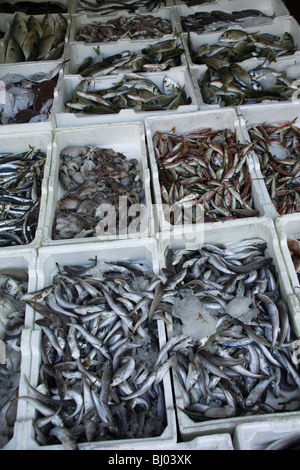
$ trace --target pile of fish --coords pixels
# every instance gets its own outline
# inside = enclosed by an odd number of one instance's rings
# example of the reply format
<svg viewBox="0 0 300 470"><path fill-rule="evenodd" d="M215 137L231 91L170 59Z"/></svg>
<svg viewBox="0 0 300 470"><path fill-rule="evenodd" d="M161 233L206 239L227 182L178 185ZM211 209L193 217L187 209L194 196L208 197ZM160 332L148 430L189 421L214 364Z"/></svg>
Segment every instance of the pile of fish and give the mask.
<svg viewBox="0 0 300 470"><path fill-rule="evenodd" d="M286 31L282 36L275 35L268 33L251 33L238 29L229 29L220 36L217 43L210 45L207 42L196 49L192 48L190 52L193 63L200 64L206 63L206 59L218 59L222 64L222 66L235 62L241 62L250 58L255 57L259 59L264 58L270 62L281 56L292 54L297 50L292 35Z"/></svg>
<svg viewBox="0 0 300 470"><path fill-rule="evenodd" d="M51 60L57 60L62 56L64 48L67 29L67 21L62 14L58 14L56 18L49 14L45 15L41 22L34 16L30 16L27 21L18 13L16 13L11 23L10 32L6 49L5 60L6 63L12 63L28 61Z"/></svg>
<svg viewBox="0 0 300 470"><path fill-rule="evenodd" d="M168 300L172 304L174 324L173 335L169 337L168 345L182 333L190 339L190 345L177 343L176 354L177 364L173 361L176 383L183 401L183 411L194 421L256 415L298 409L300 381L299 366L295 364L292 355L293 332L291 327L287 305L281 295L276 272L266 249L268 244L262 239L257 238L224 244L205 243L200 250L169 250L166 256L167 264L164 274L174 281L170 283L173 298ZM168 351L172 358L173 351L171 346Z"/></svg>
<svg viewBox="0 0 300 470"><path fill-rule="evenodd" d="M287 78L285 70L279 71L264 64L256 66L249 71L244 67L237 63L223 66L223 62L215 58L205 59L207 69L198 81L198 83L203 100L207 104L216 104L222 106L235 106L245 104L257 104L270 101L277 102L290 100L293 94L297 89L297 85L294 85L294 80Z"/></svg>
<svg viewBox="0 0 300 470"><path fill-rule="evenodd" d="M213 130L209 128L203 128L177 135L173 130L169 132L157 131L153 137L153 142L161 189L162 200L165 205L178 205L184 208L190 205L199 204L204 205L204 221L211 222L235 218L257 216L259 212L254 209L254 202L251 195L251 178L247 164L247 156L252 148L252 144L248 145L239 143L236 137L236 132L228 129L223 130Z"/></svg>
<svg viewBox="0 0 300 470"><path fill-rule="evenodd" d="M300 152L299 148L300 142L300 128L294 125L295 120L271 124L264 123L249 127L248 131L256 153L259 159L262 175L272 201L277 212L281 215L300 212Z"/></svg>
<svg viewBox="0 0 300 470"><path fill-rule="evenodd" d="M145 76L135 73L130 73L124 75L120 81L105 89L89 91L91 80L86 79L81 81L73 93L71 100L67 101L65 105L68 112L88 114L104 114L119 113L121 109L132 109L138 112L143 111L175 110L181 105L186 105L191 103L191 98L186 96L184 88L174 81L170 76L166 75L163 80L162 90L151 80Z"/></svg>
<svg viewBox="0 0 300 470"><path fill-rule="evenodd" d="M185 50L178 45L176 39L172 39L152 44L144 48L139 52L124 51L98 60L91 57L86 58L78 68L76 72L83 77L92 77L120 73L124 71L129 72L149 72L166 70L181 65L181 55Z"/></svg>
<svg viewBox="0 0 300 470"><path fill-rule="evenodd" d="M117 41L124 38L128 39L139 40L157 38L161 37L167 34L172 34L172 23L167 19L150 15L136 15L127 17L122 16L111 19L105 22L100 22L96 21L92 23L88 23L78 28L76 32L76 41L83 41L87 43L104 42Z"/></svg>
<svg viewBox="0 0 300 470"><path fill-rule="evenodd" d="M20 74L13 73L9 73L2 77L0 81L5 85L5 92L3 95L3 103L0 99L0 124L4 125L9 124L16 123L39 122L46 121L49 117L53 103L54 93L58 78L58 74L63 64L59 64L57 67L48 73L35 73L27 77Z"/></svg>
<svg viewBox="0 0 300 470"><path fill-rule="evenodd" d="M244 27L248 24L249 25L256 24L258 19L271 20L275 18L275 14L271 16L265 15L261 11L252 9L246 9L248 10L234 11L230 13L217 10L214 10L210 12L200 11L190 15L180 17L182 28L184 32L194 32L198 33L211 32L226 28L229 24L236 23Z"/></svg>
<svg viewBox="0 0 300 470"><path fill-rule="evenodd" d="M58 1L45 1L39 2L24 0L26 1L19 1L11 3L7 2L0 2L0 13L9 13L22 12L28 15L34 15L52 13L54 14L59 13L67 13L67 7L62 3Z"/></svg>
<svg viewBox="0 0 300 470"><path fill-rule="evenodd" d="M0 270L0 337L1 349L0 372L0 448L2 448L9 442L13 435L16 416L17 400L20 376L21 354L20 344L21 340L21 334L24 324L26 304L20 299L27 292L28 282L28 276L26 271L16 268L4 268Z"/></svg>
<svg viewBox="0 0 300 470"><path fill-rule="evenodd" d="M38 221L42 188L43 173L46 157L45 153L36 148L29 148L29 150L18 154L8 153L4 153L0 154L0 247L20 245L30 243L34 240Z"/></svg>
<svg viewBox="0 0 300 470"><path fill-rule="evenodd" d="M126 198L127 210L134 204L140 204L144 202L144 191L141 170L139 163L136 159L127 159L125 155L112 149L88 146L78 147L74 146L65 148L60 154L61 164L59 170L59 180L65 194L58 202L54 223L53 234L53 239L64 239L98 236L98 224L102 223L104 215L103 207L106 203L115 208L116 223L115 231L118 235L122 216L119 212L120 197ZM130 223L131 217L127 216L126 230Z"/></svg>
<svg viewBox="0 0 300 470"><path fill-rule="evenodd" d="M41 362L38 387L29 386L29 396L20 396L18 400L26 400L36 408L37 414L34 424L37 442L41 445L61 444L68 449L77 449L79 443L121 439L134 439L160 435L166 426L165 403L162 381L171 364L163 348L159 351L157 320L166 321L160 305L156 301L161 279L153 274L148 263L142 260L109 262L95 258L91 264L59 266L52 284L37 292L25 295L21 298L36 310L38 317L35 322L42 329L41 350Z"/></svg>
<svg viewBox="0 0 300 470"><path fill-rule="evenodd" d="M291 254L292 261L299 281L300 283L300 240L298 240L292 237L288 236L287 239L287 245L289 250Z"/></svg>
<svg viewBox="0 0 300 470"><path fill-rule="evenodd" d="M119 12L120 11L125 11L130 13L134 13L139 10L152 11L160 8L161 4L166 3L165 0L98 0L94 1L84 0L78 0L77 12L94 12L100 15L107 15Z"/></svg>

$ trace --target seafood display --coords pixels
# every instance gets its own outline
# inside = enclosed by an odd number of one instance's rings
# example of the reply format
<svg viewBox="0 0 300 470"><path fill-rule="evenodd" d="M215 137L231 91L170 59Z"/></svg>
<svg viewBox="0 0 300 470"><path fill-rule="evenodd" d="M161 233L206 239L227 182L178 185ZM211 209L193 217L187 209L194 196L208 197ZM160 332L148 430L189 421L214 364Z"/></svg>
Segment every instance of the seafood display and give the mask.
<svg viewBox="0 0 300 470"><path fill-rule="evenodd" d="M180 47L175 39L172 39L152 44L144 48L138 52L132 52L125 50L123 52L97 59L90 57L85 58L78 68L76 72L83 77L94 77L124 72L150 72L166 70L181 65L181 55L184 51L183 47Z"/></svg>
<svg viewBox="0 0 300 470"><path fill-rule="evenodd" d="M63 239L98 236L98 228L104 217L102 206L108 204L114 207L116 211L116 234L119 234L119 224L122 219L122 214L119 214L120 197L126 198L127 210L131 205L144 203L145 194L144 193L142 173L139 162L135 159L127 159L125 155L112 149L89 146L76 147L72 146L64 149L60 154L61 162L59 170L59 180L65 195L58 201L53 230L53 239ZM126 230L132 217L128 216L126 226Z"/></svg>
<svg viewBox="0 0 300 470"><path fill-rule="evenodd" d="M254 203L251 193L251 178L247 164L247 157L253 145L242 144L237 141L236 132L229 129L221 130L214 130L210 128L203 128L177 135L174 131L166 132L157 131L153 137L153 143L163 203L169 205L180 205L184 207L193 204L202 204L204 208L204 222L211 222L242 217L250 217L259 215L259 211L254 208Z"/></svg>
<svg viewBox="0 0 300 470"><path fill-rule="evenodd" d="M88 114L102 114L119 113L121 109L132 109L137 112L146 111L174 110L183 105L191 104L191 98L187 96L184 87L180 87L170 76L166 75L163 80L162 90L150 79L145 76L135 73L130 73L124 75L119 82L105 89L94 90L91 84L91 80L86 79L81 81L74 91L71 99L65 103L66 108L68 112ZM88 90L92 87L92 91Z"/></svg>
<svg viewBox="0 0 300 470"><path fill-rule="evenodd" d="M141 9L147 11L151 11L156 10L165 5L165 0L102 0L91 1L85 0L78 0L77 7L77 12L93 12L99 15L107 15L115 13L119 11L125 11L130 13L134 13Z"/></svg>
<svg viewBox="0 0 300 470"><path fill-rule="evenodd" d="M205 43L196 49L192 47L191 54L192 62L196 64L205 64L207 59L217 59L222 65L222 67L227 66L231 63L241 62L252 57L261 58L265 59L269 62L275 60L279 57L292 54L296 51L296 46L292 35L288 32L284 32L282 36L265 33L248 33L241 29L229 29L220 35L218 42L212 45Z"/></svg>
<svg viewBox="0 0 300 470"><path fill-rule="evenodd" d="M56 18L49 14L45 15L41 22L35 17L31 16L26 20L17 12L12 21L10 29L10 33L7 44L5 58L5 63L11 63L27 61L50 60L56 60L62 57L65 44L65 38L67 30L67 21L62 14L58 14Z"/></svg>
<svg viewBox="0 0 300 470"><path fill-rule="evenodd" d="M294 80L287 78L285 70L278 71L268 65L261 64L248 71L245 67L237 63L233 63L228 66L223 66L221 61L215 58L210 58L205 60L207 66L206 70L198 81L199 87L203 101L207 104L216 104L222 106L236 106L246 104L258 104L264 102L280 102L290 100L297 89L297 81L294 85Z"/></svg>
<svg viewBox="0 0 300 470"><path fill-rule="evenodd" d="M262 239L258 238L223 244L215 244L205 243L200 250L169 250L166 254L166 267L163 273L167 276L172 294L171 306L174 325L173 333L169 339L169 355L175 357L177 361L173 361L173 369L183 404L182 410L195 422L209 420L286 411L299 408L299 368L292 359L291 345L294 337L290 323L287 305L281 295L276 272L267 249L267 243ZM190 344L177 344L175 355L171 343L180 333L190 340Z"/></svg>
<svg viewBox="0 0 300 470"><path fill-rule="evenodd" d="M27 77L20 74L8 73L1 78L1 83L4 85L5 93L1 95L0 104L0 124L4 125L14 123L41 122L46 121L49 117L53 103L54 93L57 83L59 71L64 64L60 64L48 73L35 73Z"/></svg>
<svg viewBox="0 0 300 470"><path fill-rule="evenodd" d="M199 11L194 14L180 17L181 25L184 32L192 32L201 33L217 31L225 28L232 24L237 24L243 26L254 24L256 24L258 20L271 20L275 18L275 15L269 16L262 13L261 11L252 9L246 9L248 10L234 11L230 13L217 10L212 10L211 12Z"/></svg>
<svg viewBox="0 0 300 470"><path fill-rule="evenodd" d="M67 7L62 3L58 1L45 1L37 2L25 0L26 1L19 1L11 3L5 1L0 3L0 13L9 13L22 12L28 15L32 15L52 13L54 14L59 13L67 13Z"/></svg>
<svg viewBox="0 0 300 470"><path fill-rule="evenodd" d="M41 198L43 173L46 157L45 153L37 149L31 147L26 151L19 154L8 153L0 153L0 247L21 245L30 243L34 240L38 223Z"/></svg>
<svg viewBox="0 0 300 470"><path fill-rule="evenodd" d="M0 336L1 350L0 373L0 448L3 448L13 436L14 426L16 416L17 400L20 376L21 352L21 334L24 324L26 303L20 299L27 292L28 280L28 276L27 272L21 269L11 268L0 268Z"/></svg>
<svg viewBox="0 0 300 470"><path fill-rule="evenodd" d="M168 34L172 34L172 23L167 19L150 15L138 15L126 17L122 16L103 22L96 21L83 25L77 29L75 40L87 43L104 42L110 42L125 38L135 40L158 38Z"/></svg>
<svg viewBox="0 0 300 470"><path fill-rule="evenodd" d="M288 236L287 239L287 245L289 250L291 254L292 261L299 281L300 283L300 240L296 239L292 237Z"/></svg>
<svg viewBox="0 0 300 470"><path fill-rule="evenodd" d="M263 123L248 128L249 135L253 144L253 148L258 156L263 177L270 196L277 212L281 215L300 212L300 177L299 146L300 128L294 125L294 121L288 122L283 122L271 124Z"/></svg>
<svg viewBox="0 0 300 470"><path fill-rule="evenodd" d="M37 409L35 423L36 439L40 445L61 444L68 449L77 449L80 442L92 442L116 439L133 439L160 435L166 426L165 402L162 381L171 364L163 349L159 350L157 320L166 321L160 306L156 301L157 291L161 281L153 273L148 263L141 260L109 262L100 260L96 258L86 265L59 266L52 284L37 292L25 295L21 298L39 313L36 323L42 329L41 350L42 361L40 368L38 387L29 386L29 396L20 396L18 400L26 400Z"/></svg>

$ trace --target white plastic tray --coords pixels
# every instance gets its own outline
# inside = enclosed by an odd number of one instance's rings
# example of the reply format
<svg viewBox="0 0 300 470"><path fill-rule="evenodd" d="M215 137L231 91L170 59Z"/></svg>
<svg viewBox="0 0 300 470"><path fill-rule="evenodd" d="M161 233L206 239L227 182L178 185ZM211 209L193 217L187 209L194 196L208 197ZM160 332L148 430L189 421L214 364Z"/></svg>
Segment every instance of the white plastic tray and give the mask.
<svg viewBox="0 0 300 470"><path fill-rule="evenodd" d="M250 142L248 130L249 127L260 123L272 123L290 121L297 118L294 124L299 127L300 125L300 105L298 101L294 103L279 103L275 105L271 104L261 105L257 107L255 105L243 106L238 107L237 111L240 117L240 124L242 132L246 141ZM278 217L279 215L275 208L265 184L260 165L257 155L253 151L253 161L257 175L263 187L266 202L269 208L267 215L274 218Z"/></svg>
<svg viewBox="0 0 300 470"><path fill-rule="evenodd" d="M282 16L274 19L274 20L259 26L259 31L257 25L246 27L242 27L235 23L227 26L224 30L210 33L198 34L195 32L190 32L190 39L192 47L196 51L201 45L208 44L211 46L218 43L221 35L227 30L235 29L242 30L248 33L269 34L276 36L282 37L285 32L288 32L293 37L296 50L295 54L287 54L283 56L280 56L275 60L280 62L282 58L291 58L295 55L299 55L300 45L300 26L294 17L290 16ZM192 60L188 44L187 33L183 33L182 38L187 58L188 65L197 65ZM258 60L262 63L266 60L263 57ZM272 67L273 63L270 66Z"/></svg>
<svg viewBox="0 0 300 470"><path fill-rule="evenodd" d="M70 33L70 42L82 42L80 41L76 41L76 35L78 30L82 27L88 24L95 23L102 23L106 24L107 22L120 17L129 18L137 15L127 13L122 10L118 11L120 12L115 12L114 16L104 15L98 15L94 13L88 14L76 14L72 15ZM178 33L178 26L174 14L173 8L160 8L159 11L155 11L138 15L141 16L152 16L156 18L161 18L169 21L173 32L165 35L152 38L153 39L163 40L173 38L176 30ZM100 43L100 45L104 43L100 41L92 43L96 48ZM114 43L117 41L113 41Z"/></svg>
<svg viewBox="0 0 300 470"><path fill-rule="evenodd" d="M85 58L91 57L95 60L99 61L112 55L121 53L125 51L141 53L142 49L161 42L158 38L157 40L132 41L123 39L117 42L101 44L99 53L93 44L85 44L81 42L72 42L67 49L67 56L69 60L66 64L64 70L64 75L77 75L78 68ZM181 62L180 66L187 66L187 61L185 52L183 52L180 57ZM110 74L117 74L123 72L117 69ZM177 42L181 48L182 46L181 38L178 38ZM177 68L173 66L173 70Z"/></svg>
<svg viewBox="0 0 300 470"><path fill-rule="evenodd" d="M285 262L291 285L293 291L296 295L300 303L300 285L297 274L294 267L290 252L287 245L287 236L300 240L300 213L296 213L294 214L289 214L282 216L278 217L275 222L276 224L276 228L280 244L281 251Z"/></svg>
<svg viewBox="0 0 300 470"><path fill-rule="evenodd" d="M144 129L142 123L138 122L134 123L127 123L87 126L76 128L61 128L54 131L51 173L49 181L48 198L42 245L76 244L80 243L105 241L120 238L127 238L132 239L144 237L149 237L153 235L153 220L150 187L150 180L147 158ZM145 194L144 213L140 218L142 230L141 233L135 233L135 230L121 235L108 235L105 237L100 237L52 240L52 230L58 201L65 194L59 181L60 153L65 147L79 145L93 145L106 148L112 148L116 151L124 154L128 159L135 158L138 160L143 181Z"/></svg>
<svg viewBox="0 0 300 470"><path fill-rule="evenodd" d="M0 65L0 81L7 74L16 74L21 75L27 78L34 74L41 73L50 73L59 64L64 62L60 61L56 62L49 61L49 63L45 62L37 63L34 64L29 62L28 63L10 64ZM0 134L4 133L27 132L35 132L36 130L43 131L51 131L55 126L55 122L53 113L54 107L54 102L52 107L51 112L47 121L35 123L22 123L18 124L14 123L6 125L0 125ZM62 76L62 68L58 75L58 80L57 84L56 89L57 90L59 82ZM55 98L55 91L54 93L54 100Z"/></svg>
<svg viewBox="0 0 300 470"><path fill-rule="evenodd" d="M150 170L152 175L152 179L155 208L154 213L159 232L158 236L166 236L172 232L176 233L179 229L179 235L182 229L181 226L174 231L174 229L165 218L163 212L163 203L161 195L158 173L153 144L153 137L156 131L169 131L174 128L176 133L180 133L204 127L210 127L213 129L223 129L228 128L236 130L237 138L240 142L246 142L240 129L238 117L233 108L204 111L200 111L183 115L177 114L167 118L163 116L154 118L146 118L145 123L146 130L147 144L149 150ZM265 216L268 211L268 207L265 207L265 195L256 174L255 169L250 158L251 152L247 161L252 181L252 194L254 201L255 208L259 210L261 216ZM192 237L194 230L186 224L184 228L187 234L190 232ZM226 222L214 222L213 225L217 225L221 231L223 226ZM205 226L210 223L205 223Z"/></svg>
<svg viewBox="0 0 300 470"><path fill-rule="evenodd" d="M278 439L287 438L287 437L300 434L300 418L296 416L291 416L289 417L283 416L280 418L274 419L269 422L256 422L241 424L237 426L233 438L234 446L236 450L265 450L267 446Z"/></svg>
<svg viewBox="0 0 300 470"><path fill-rule="evenodd" d="M37 261L37 290L52 284L53 277L57 271L56 263L62 265L69 264L87 264L88 260L96 256L103 261L134 260L142 260L150 264L154 273L159 273L159 267L156 242L152 239L143 239L132 242L123 240L97 244L88 243L84 244L53 247L44 247L40 248ZM129 439L78 444L81 450L111 449L121 450L136 449L155 449L163 446L167 448L175 444L177 439L175 415L170 378L170 374L168 372L164 377L163 382L167 420L167 424L161 435L156 438L129 440ZM39 449L50 450L61 450L63 446L40 446L35 439L33 420L35 416L35 409L24 400L19 400L23 419L19 420L16 426L16 436L15 441L16 449L23 450L35 450ZM32 359L30 369L31 373L29 377L30 383L35 387L38 379L40 360L40 330L38 326L37 329L31 332L31 353ZM166 335L163 321L158 321L159 348L166 343Z"/></svg>
<svg viewBox="0 0 300 470"><path fill-rule="evenodd" d="M52 142L52 133L49 131L39 131L38 128L39 128L38 124L31 124L32 131L29 133L25 131L21 132L8 133L8 129L6 133L1 133L0 144L0 153L9 152L21 153L29 150L30 146L40 150L45 153L46 157L43 176L38 223L34 240L29 245L18 245L11 248L12 251L21 253L24 247L37 248L40 246L42 238L42 234L45 221L45 216L48 193L48 182L50 174ZM1 253L6 253L7 248L5 247L0 249ZM10 126L2 126L6 128ZM19 130L18 126L15 130Z"/></svg>
<svg viewBox="0 0 300 470"><path fill-rule="evenodd" d="M186 67L180 67L163 72L144 73L143 75L153 81L158 87L162 87L164 77L169 76L175 80L181 88L184 86L187 97L191 97L191 104L179 106L176 110L167 110L143 112L136 112L132 109L123 109L118 113L114 114L84 115L66 112L65 103L70 100L76 87L80 84L81 80L78 76L66 76L60 82L55 94L54 110L57 127L70 127L105 123L120 122L143 121L148 116L171 115L179 112L184 113L198 110L196 98L193 85ZM123 78L123 74L114 75L101 78L96 78L91 81L90 89L98 90L105 89L112 86Z"/></svg>
<svg viewBox="0 0 300 470"><path fill-rule="evenodd" d="M282 0L266 0L262 2L259 0L252 0L250 5L248 0L219 0L216 2L208 3L198 6L192 6L182 5L174 7L176 20L180 26L180 32L182 32L181 17L185 17L189 15L193 15L197 12L209 12L217 10L224 12L231 13L234 11L239 11L253 9L261 11L264 14L270 16L282 16L291 14ZM247 22L243 23L243 26L256 25L261 25L270 21L268 18L259 17L252 20L247 20Z"/></svg>
<svg viewBox="0 0 300 470"><path fill-rule="evenodd" d="M35 249L25 248L17 252L11 249L7 249L1 252L1 269L9 269L13 268L22 269L28 273L28 292L35 291L37 282L36 271L35 272L37 254ZM21 347L22 353L20 371L22 376L23 373L27 374L30 366L30 344L28 341L28 337L30 337L30 330L33 325L33 312L30 306L26 306L24 324L24 328L21 334ZM14 448L16 426L13 438L1 449ZM23 393L22 385L20 380L19 392ZM21 415L17 410L17 421Z"/></svg>
<svg viewBox="0 0 300 470"><path fill-rule="evenodd" d="M11 65L5 62L5 55L8 41L10 37L12 22L13 22L14 14L2 15L5 16L6 24L6 31L5 35L3 39L3 45L4 49L3 54L3 58L0 54L0 64ZM66 19L67 23L66 33L64 42L65 44L63 52L61 57L57 60L45 61L51 63L53 68L59 63L66 58L66 48L68 44L69 39L70 29L71 22L68 14L61 14ZM27 22L29 16L19 11L19 15ZM41 25L41 23L45 15L34 15ZM26 61L26 64L30 63L32 67L39 62L46 62L44 61ZM58 15L53 13L52 16L55 22ZM22 64L25 62L20 62L16 64ZM1 27L1 22L0 25Z"/></svg>
<svg viewBox="0 0 300 470"><path fill-rule="evenodd" d="M253 238L263 238L267 243L268 255L273 258L273 264L276 270L282 296L286 301L289 309L291 325L298 338L300 331L300 310L299 305L292 291L289 281L287 271L280 250L280 248L273 222L267 218L254 219L240 220L235 223L228 223L223 225L222 230L215 226L211 225L204 230L204 243L231 243ZM263 422L271 422L275 419L283 416L287 417L294 416L300 418L300 413L297 411L293 411L260 415L246 416L236 417L224 419L214 419L197 423L190 419L186 414L181 411L184 407L184 402L181 392L176 383L176 378L173 372L175 400L178 420L178 426L181 437L184 441L192 439L199 436L218 433L233 433L237 425L254 421ZM165 252L168 247L175 249L198 249L202 246L197 243L192 244L183 240L177 240L161 241L158 246L159 250L160 266L165 267Z"/></svg>

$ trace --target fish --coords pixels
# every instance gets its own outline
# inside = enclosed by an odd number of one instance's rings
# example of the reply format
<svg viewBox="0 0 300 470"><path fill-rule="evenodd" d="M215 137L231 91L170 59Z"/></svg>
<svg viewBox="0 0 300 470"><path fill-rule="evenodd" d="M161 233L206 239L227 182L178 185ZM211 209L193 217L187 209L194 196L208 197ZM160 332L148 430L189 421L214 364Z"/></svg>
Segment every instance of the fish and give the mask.
<svg viewBox="0 0 300 470"><path fill-rule="evenodd" d="M89 87L92 87L91 80L84 79L75 90L70 100L65 103L67 112L74 112L78 114L102 114L119 113L121 109L133 109L137 112L146 111L154 111L168 109L176 109L181 105L192 103L191 97L188 97L183 87L178 84L169 76L165 76L163 82L162 90L150 79L143 75L138 73L127 73L122 76L120 80L108 88L97 91L89 91ZM172 89L173 94L170 98L168 87ZM83 93L80 86L84 86L85 90Z"/></svg>
<svg viewBox="0 0 300 470"><path fill-rule="evenodd" d="M160 435L166 426L166 411L161 404L164 392L162 386L163 380L172 365L164 353L159 353L157 322L154 317L148 318L153 299L145 294L152 289L156 278L149 263L142 260L128 260L123 267L123 261L104 262L96 258L81 265L57 265L55 284L51 283L47 288L22 296L25 302L33 306L32 299L37 298L40 306L36 324L41 330L42 336L41 344L42 352L40 371L38 375L39 386L27 380L28 392L20 396L18 400L27 400L36 410L35 426L48 422L47 426L40 427L43 437L36 433L36 439L39 445L59 444L65 448L76 449L81 442L110 440L144 438ZM59 324L51 324L45 310L52 310L53 305L48 298L57 291L58 286L64 299L68 290L70 295L69 312L74 315ZM121 305L120 300L126 293L141 294L143 301L132 300L134 309L127 311L133 325L138 325L134 330L128 329L124 315L118 316ZM98 310L98 315L84 319L86 315L76 314L76 307L86 306L88 301L93 299L101 300L101 305L95 306ZM83 281L81 287L87 294L80 299L79 280ZM97 289L97 297L91 295L96 293L92 290L85 291L87 284ZM139 426L140 414L140 405L143 410L143 426ZM54 310L53 314L65 319L65 313ZM170 344L182 342L182 337ZM111 278L112 269L118 274ZM112 311L111 306L118 311L117 315ZM49 381L50 377L55 381L51 386ZM58 395L59 388L63 392L63 396ZM40 393L41 389L47 389L47 393ZM122 290L122 285L126 285L126 292ZM77 344L74 350L74 338ZM58 435L57 425L61 431Z"/></svg>
<svg viewBox="0 0 300 470"><path fill-rule="evenodd" d="M105 42L117 41L117 40L128 37L128 39L136 40L145 39L156 39L168 34L172 34L172 25L171 21L165 18L156 17L152 15L143 14L145 15L121 16L114 19L110 19L105 22L95 21L84 25L76 30L75 37L75 41L82 41L86 43Z"/></svg>
<svg viewBox="0 0 300 470"><path fill-rule="evenodd" d="M210 222L246 216L252 217L259 215L254 206L254 202L251 198L249 192L251 185L251 178L247 166L247 157L253 145L237 143L235 130L226 129L223 131L210 128L202 128L179 134L174 131L168 132L157 131L153 137L153 143L163 203L166 203L165 210L165 215L172 224L176 224L175 215L168 212L172 208L185 208L187 203L195 206L203 205L204 222ZM178 213L179 223L183 222L181 209ZM195 219L196 215L192 213L192 219L199 221L199 217ZM230 152L230 146L234 147L234 152Z"/></svg>
<svg viewBox="0 0 300 470"><path fill-rule="evenodd" d="M155 11L159 9L162 4L166 5L166 2L163 0L143 0L139 1L131 0L119 0L97 1L97 2L85 0L78 0L77 12L94 12L100 15L107 15L112 14L117 11L121 11L133 13L141 11Z"/></svg>
<svg viewBox="0 0 300 470"><path fill-rule="evenodd" d="M103 208L108 205L116 210L116 218L114 228L116 235L127 229L131 222L132 218L129 214L130 207L136 204L143 204L145 200L145 191L142 173L139 162L135 159L128 159L125 155L110 148L103 148L90 145L80 147L66 148L62 150L60 155L61 161L59 169L59 180L64 194L58 202L52 229L53 239L85 238L105 235L105 226L107 222L104 216ZM128 213L123 221L120 212L120 198L123 198Z"/></svg>
<svg viewBox="0 0 300 470"><path fill-rule="evenodd" d="M32 15L26 20L19 13L15 13L11 25L5 56L5 63L9 63L46 60L57 60L61 58L63 54L68 23L66 18L59 12L55 20L53 15L47 13L40 21Z"/></svg>
<svg viewBox="0 0 300 470"><path fill-rule="evenodd" d="M291 408L296 410L299 405L299 367L293 364L290 347L295 337L295 333L287 327L288 317L288 310L286 302L278 289L273 289L273 278L278 284L278 277L274 271L273 260L268 255L268 247L264 239L251 239L216 244L206 243L199 249L178 249L174 252L170 247L165 255L170 260L163 271L169 280L179 273L183 264L187 266L183 282L172 287L173 298L179 299L179 303L172 301L172 312L173 324L168 334L169 345L174 335L185 334L187 342L190 346L187 353L184 343L169 348L169 355L173 357L172 368L178 394L184 399L184 406L179 409L195 422L204 422L209 419L225 419L233 417L288 411L289 395L282 392L282 399L278 400L278 385L281 392L285 385L284 374L288 374L291 394L295 401ZM236 273L224 272L223 267L231 259L235 259L235 265L249 268L238 282L243 283L249 297L239 297L240 289L235 281L231 295L238 297L238 305L236 311L231 308L232 300L221 298L222 293L236 277ZM258 250L260 258L266 257L266 266L257 266L257 276L250 276L253 267L251 259ZM200 320L199 308L202 313L206 312L206 322L215 320L213 329L209 330ZM257 287L264 277L269 285L263 294L258 292ZM248 255L244 262L237 260L241 249ZM204 260L199 271L195 271L195 259ZM211 298L219 306L214 310L206 310L212 307ZM284 306L285 315L279 315L277 308ZM249 299L257 307L254 312L249 306ZM194 313L194 317L188 316L189 308ZM269 404L268 396L273 397L275 401ZM279 328L283 333L283 338L279 337ZM205 342L200 338L206 333ZM196 325L197 317L199 320L198 331ZM249 284L245 283L249 274ZM214 258L219 262L213 263ZM171 272L169 266L173 267Z"/></svg>

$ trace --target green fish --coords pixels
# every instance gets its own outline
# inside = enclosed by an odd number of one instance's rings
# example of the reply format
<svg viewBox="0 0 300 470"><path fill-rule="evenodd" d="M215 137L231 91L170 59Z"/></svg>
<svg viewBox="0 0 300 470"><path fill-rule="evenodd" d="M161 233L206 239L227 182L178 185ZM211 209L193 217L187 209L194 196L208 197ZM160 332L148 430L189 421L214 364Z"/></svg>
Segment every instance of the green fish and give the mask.
<svg viewBox="0 0 300 470"><path fill-rule="evenodd" d="M250 35L246 32L242 30L236 29L231 29L226 31L220 36L219 41L222 42L238 42L242 40L248 39L251 40L251 35Z"/></svg>
<svg viewBox="0 0 300 470"><path fill-rule="evenodd" d="M252 89L252 83L251 78L249 74L244 68L237 64L234 64L230 66L230 70L237 82L245 86L250 89Z"/></svg>
<svg viewBox="0 0 300 470"><path fill-rule="evenodd" d="M63 41L64 43L67 30L67 21L63 15L59 14L56 19L55 24L54 33L56 37L56 38L54 42L53 47L55 47Z"/></svg>
<svg viewBox="0 0 300 470"><path fill-rule="evenodd" d="M37 31L33 29L27 34L27 36L23 43L23 47L22 47L25 59L25 61L33 61L37 60L38 55L39 51L39 35Z"/></svg>
<svg viewBox="0 0 300 470"><path fill-rule="evenodd" d="M35 30L38 34L41 39L43 33L42 28L39 22L36 17L32 16L30 16L27 22L27 27L28 31Z"/></svg>
<svg viewBox="0 0 300 470"><path fill-rule="evenodd" d="M23 62L24 60L24 55L19 45L15 39L11 37L8 42L7 48L6 50L5 63L14 63Z"/></svg>
<svg viewBox="0 0 300 470"><path fill-rule="evenodd" d="M25 21L19 13L16 13L13 19L13 21L11 27L11 37L13 37L21 48L22 48L23 43L27 36L28 32L28 30Z"/></svg>

